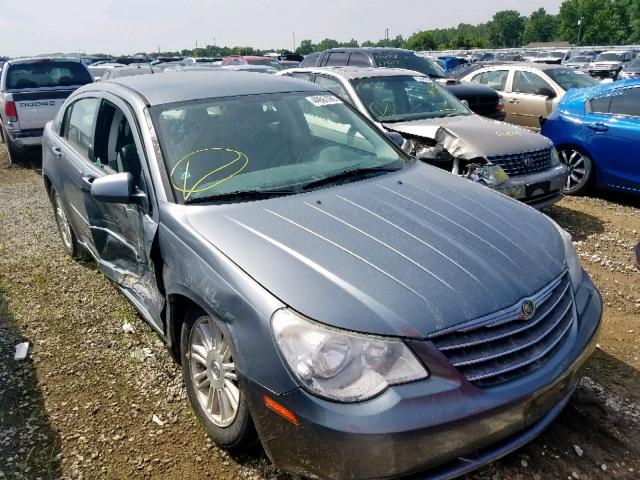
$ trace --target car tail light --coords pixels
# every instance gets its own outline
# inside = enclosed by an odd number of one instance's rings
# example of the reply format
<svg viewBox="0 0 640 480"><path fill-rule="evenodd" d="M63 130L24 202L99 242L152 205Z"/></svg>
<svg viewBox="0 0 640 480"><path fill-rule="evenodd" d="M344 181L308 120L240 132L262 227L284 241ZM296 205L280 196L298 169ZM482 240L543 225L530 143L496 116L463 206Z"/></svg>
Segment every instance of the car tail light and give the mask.
<svg viewBox="0 0 640 480"><path fill-rule="evenodd" d="M504 110L504 98L501 96L499 96L498 104L497 105L497 109L500 110Z"/></svg>
<svg viewBox="0 0 640 480"><path fill-rule="evenodd" d="M13 120L17 119L17 113L16 106L14 101L6 101L5 104L5 115L9 120Z"/></svg>

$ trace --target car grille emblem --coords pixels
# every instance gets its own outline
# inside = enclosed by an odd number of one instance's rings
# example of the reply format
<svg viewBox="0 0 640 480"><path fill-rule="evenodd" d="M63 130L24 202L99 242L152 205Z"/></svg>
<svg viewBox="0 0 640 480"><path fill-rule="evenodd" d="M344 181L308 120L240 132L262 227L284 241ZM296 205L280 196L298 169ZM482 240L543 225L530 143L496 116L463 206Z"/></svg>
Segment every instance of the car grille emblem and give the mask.
<svg viewBox="0 0 640 480"><path fill-rule="evenodd" d="M522 302L521 307L521 312L520 319L524 320L528 320L532 318L535 314L536 310L535 304L530 300L526 300Z"/></svg>
<svg viewBox="0 0 640 480"><path fill-rule="evenodd" d="M524 165L529 168L532 167L533 163L534 163L534 159L530 157L524 159Z"/></svg>

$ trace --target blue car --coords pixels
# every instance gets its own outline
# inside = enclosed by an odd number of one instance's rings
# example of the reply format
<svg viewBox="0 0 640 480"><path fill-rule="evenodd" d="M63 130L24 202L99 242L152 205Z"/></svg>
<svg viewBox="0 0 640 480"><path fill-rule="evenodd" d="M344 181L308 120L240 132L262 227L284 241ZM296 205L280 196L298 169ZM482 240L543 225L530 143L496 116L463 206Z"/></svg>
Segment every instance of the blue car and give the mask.
<svg viewBox="0 0 640 480"><path fill-rule="evenodd" d="M555 110L542 127L542 134L548 137L554 142L562 160L568 165L570 172L565 189L565 194L580 194L591 186L640 194L640 79L629 80L599 85L593 88L569 91L560 102Z"/></svg>

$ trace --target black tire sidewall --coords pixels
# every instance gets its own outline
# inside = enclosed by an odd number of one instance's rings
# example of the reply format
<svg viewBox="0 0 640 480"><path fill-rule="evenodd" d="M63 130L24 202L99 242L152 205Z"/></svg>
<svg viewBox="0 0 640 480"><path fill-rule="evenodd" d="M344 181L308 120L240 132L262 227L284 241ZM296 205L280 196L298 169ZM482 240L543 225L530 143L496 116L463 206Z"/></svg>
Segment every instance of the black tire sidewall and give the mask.
<svg viewBox="0 0 640 480"><path fill-rule="evenodd" d="M590 187L592 182L593 174L593 162L589 155L588 155L583 151L577 148L572 147L561 148L561 152L572 152L576 151L582 155L585 167L585 176L583 182L570 190L563 188L563 193L567 195L580 195L586 192Z"/></svg>
<svg viewBox="0 0 640 480"><path fill-rule="evenodd" d="M200 311L192 311L187 314L182 325L180 339L180 350L183 378L188 398L195 413L209 435L218 445L229 450L240 450L254 439L253 426L249 409L241 378L238 378L238 385L240 392L240 397L237 415L232 424L224 428L216 426L207 416L200 404L192 381L190 367L190 359L188 358L190 333L197 320L203 317L213 318ZM237 359L235 346L229 331L221 322L213 319L221 330L231 349L233 358Z"/></svg>

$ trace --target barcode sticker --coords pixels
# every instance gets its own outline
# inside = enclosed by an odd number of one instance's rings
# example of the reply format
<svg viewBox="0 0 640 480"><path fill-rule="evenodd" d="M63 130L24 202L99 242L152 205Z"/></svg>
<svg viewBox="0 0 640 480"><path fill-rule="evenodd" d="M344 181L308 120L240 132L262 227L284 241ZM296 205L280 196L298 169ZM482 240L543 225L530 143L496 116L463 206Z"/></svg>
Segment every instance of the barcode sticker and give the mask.
<svg viewBox="0 0 640 480"><path fill-rule="evenodd" d="M316 107L339 104L343 102L336 97L331 95L316 95L307 97L305 99Z"/></svg>

